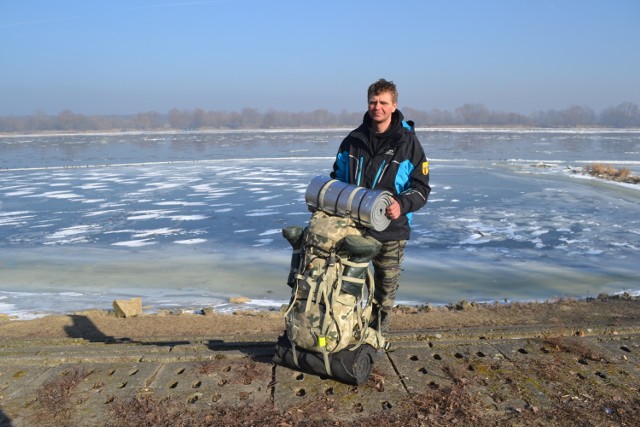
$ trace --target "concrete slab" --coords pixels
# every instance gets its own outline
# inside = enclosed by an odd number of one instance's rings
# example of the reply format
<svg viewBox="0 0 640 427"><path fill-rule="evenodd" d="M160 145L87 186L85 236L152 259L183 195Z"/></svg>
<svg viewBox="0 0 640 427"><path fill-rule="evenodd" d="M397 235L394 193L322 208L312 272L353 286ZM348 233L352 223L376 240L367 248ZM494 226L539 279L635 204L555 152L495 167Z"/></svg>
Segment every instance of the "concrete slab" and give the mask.
<svg viewBox="0 0 640 427"><path fill-rule="evenodd" d="M37 416L53 409L43 407L46 397L43 393L70 378L77 379L65 392L69 417L65 419L68 425L85 426L103 425L119 402L135 397L148 396L180 402L192 411L206 411L216 407L233 407L271 405L281 411L298 408L313 410L320 403L330 411L326 415L328 422L342 421L346 423L368 414L383 414L415 395L429 395L461 389L484 413L495 413L498 419L514 413L530 413L543 407L603 405L602 410L613 410L623 402L633 402L640 393L640 335L635 333L545 338L544 334L530 328L526 330L500 331L505 338L470 338L477 335L466 330L458 336L450 332L445 335L425 334L421 339L393 336L391 350L375 361L372 378L358 388L272 364L273 346L269 337L256 337L244 341L234 337L213 340L189 339L102 343L71 339L65 340L9 341L0 346L0 414L14 427L38 425L60 425L56 419L42 421Z"/></svg>
<svg viewBox="0 0 640 427"><path fill-rule="evenodd" d="M368 383L358 386L348 385L334 380L300 372L283 366L277 366L275 370L274 391L273 397L276 407L282 410L291 407L310 405L319 401L330 402L333 412L329 414L332 420L340 420L347 421L355 418L365 413L377 412L392 409L398 402L406 397L406 390L389 358L384 355L375 360L371 379Z"/></svg>
<svg viewBox="0 0 640 427"><path fill-rule="evenodd" d="M442 357L438 352L427 346L404 348L396 344L388 353L388 355L402 379L405 388L408 393L413 393L428 392L439 388L451 384L451 379L442 368L445 366Z"/></svg>

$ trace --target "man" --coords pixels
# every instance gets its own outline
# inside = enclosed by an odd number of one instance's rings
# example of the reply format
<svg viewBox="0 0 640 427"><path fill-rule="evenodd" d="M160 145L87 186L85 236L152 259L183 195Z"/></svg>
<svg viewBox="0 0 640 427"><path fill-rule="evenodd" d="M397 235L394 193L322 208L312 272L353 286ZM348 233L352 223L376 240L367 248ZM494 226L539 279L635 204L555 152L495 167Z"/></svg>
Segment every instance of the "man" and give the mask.
<svg viewBox="0 0 640 427"><path fill-rule="evenodd" d="M394 82L381 79L368 87L368 110L361 125L350 133L342 142L337 154L331 177L350 184L372 189L389 191L393 196L393 203L386 208L386 215L391 221L390 225L383 231L368 230L368 234L380 241L384 245L373 261L374 271L376 305L374 309L376 316L372 326L379 327L382 333L387 333L390 313L395 301L406 242L410 237L411 214L424 206L430 192L428 163L423 149L415 133L413 122L404 120L402 113L397 109L398 93Z"/></svg>

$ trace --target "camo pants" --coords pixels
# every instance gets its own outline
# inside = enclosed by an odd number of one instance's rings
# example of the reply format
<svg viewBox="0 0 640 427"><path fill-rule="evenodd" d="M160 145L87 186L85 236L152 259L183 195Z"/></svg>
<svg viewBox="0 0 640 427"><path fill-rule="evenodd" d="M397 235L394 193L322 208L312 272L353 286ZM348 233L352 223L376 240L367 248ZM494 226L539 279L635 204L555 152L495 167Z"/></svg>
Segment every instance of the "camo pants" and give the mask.
<svg viewBox="0 0 640 427"><path fill-rule="evenodd" d="M384 242L380 251L373 260L374 272L375 292L374 297L382 311L389 313L394 305L400 277L402 264L404 257L404 251L406 244L406 239L399 241L392 241Z"/></svg>

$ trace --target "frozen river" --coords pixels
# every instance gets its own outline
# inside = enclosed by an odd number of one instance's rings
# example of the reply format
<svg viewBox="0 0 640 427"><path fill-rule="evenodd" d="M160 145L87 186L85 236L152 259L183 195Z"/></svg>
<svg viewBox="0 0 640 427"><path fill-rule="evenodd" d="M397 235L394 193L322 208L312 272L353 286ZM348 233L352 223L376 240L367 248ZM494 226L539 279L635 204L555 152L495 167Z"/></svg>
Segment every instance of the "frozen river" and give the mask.
<svg viewBox="0 0 640 427"><path fill-rule="evenodd" d="M26 317L47 313L110 307L113 299L142 296L144 305L154 308L230 308L228 296L247 296L254 305L277 307L288 300L287 276L290 250L279 231L287 225L305 225L309 217L304 200L305 187L314 176L329 174L336 148L347 130L323 131L245 131L0 137L0 312ZM596 161L640 172L640 131L562 131L434 130L417 131L430 160L432 194L426 207L416 214L398 298L400 303L444 304L465 299L473 301L542 300L565 296L582 297L640 289L640 188L601 181L571 171Z"/></svg>

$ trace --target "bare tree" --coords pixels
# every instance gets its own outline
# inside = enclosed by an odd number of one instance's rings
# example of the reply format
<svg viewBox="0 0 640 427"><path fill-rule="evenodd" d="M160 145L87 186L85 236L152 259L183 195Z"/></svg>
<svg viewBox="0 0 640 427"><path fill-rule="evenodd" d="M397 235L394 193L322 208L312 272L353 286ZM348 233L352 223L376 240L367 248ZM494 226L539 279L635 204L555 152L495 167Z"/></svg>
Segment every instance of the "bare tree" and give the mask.
<svg viewBox="0 0 640 427"><path fill-rule="evenodd" d="M481 104L465 104L462 106L457 108L455 112L457 120L460 124L475 125L479 125L486 124L490 123L491 114L487 107Z"/></svg>
<svg viewBox="0 0 640 427"><path fill-rule="evenodd" d="M609 107L602 112L600 116L600 122L602 125L622 128L625 127L640 127L640 107L636 104L629 102L624 102L615 107Z"/></svg>
<svg viewBox="0 0 640 427"><path fill-rule="evenodd" d="M590 126L596 124L596 114L589 107L583 106L572 105L567 108L561 112L564 120L563 121L565 126L573 127L589 125Z"/></svg>
<svg viewBox="0 0 640 427"><path fill-rule="evenodd" d="M134 129L149 130L170 128L175 129L198 129L207 128L227 129L355 127L361 122L365 111L349 112L344 110L337 114L324 109L319 109L309 112L291 112L272 110L263 113L254 108L244 108L240 112L228 111L206 111L200 108L192 110L181 110L174 108L166 115L154 111L122 116L99 115L87 116L73 112L67 109L54 116L50 116L41 111L35 112L32 116L0 117L0 131L9 132L46 131L119 130ZM617 106L607 108L598 115L590 107L572 105L563 110L537 111L528 116L510 112L491 111L482 104L465 104L451 112L446 110L434 109L427 112L407 107L402 108L405 117L415 122L416 126L449 126L453 125L474 126L511 126L566 127L592 126L596 125L621 128L640 127L640 106L630 102L623 102Z"/></svg>

